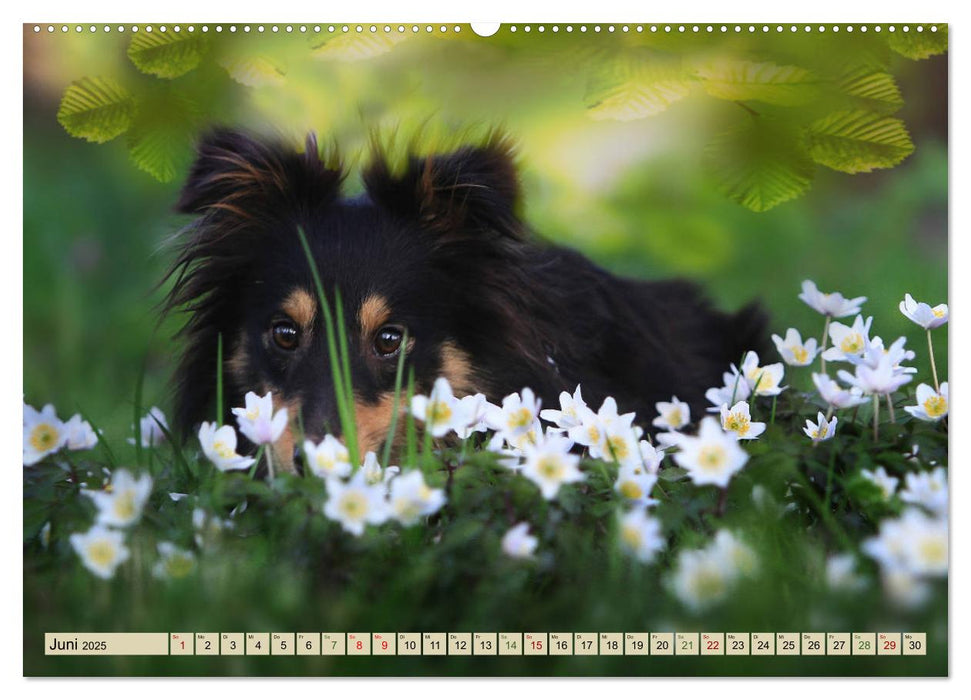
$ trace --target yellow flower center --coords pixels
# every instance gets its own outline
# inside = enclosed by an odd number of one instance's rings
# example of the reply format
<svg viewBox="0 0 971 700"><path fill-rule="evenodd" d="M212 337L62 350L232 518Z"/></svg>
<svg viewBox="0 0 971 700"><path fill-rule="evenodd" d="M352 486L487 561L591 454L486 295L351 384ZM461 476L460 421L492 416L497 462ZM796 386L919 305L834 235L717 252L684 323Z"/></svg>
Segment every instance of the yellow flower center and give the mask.
<svg viewBox="0 0 971 700"><path fill-rule="evenodd" d="M822 439L826 437L828 432L828 425L829 424L817 427L812 431L812 439Z"/></svg>
<svg viewBox="0 0 971 700"><path fill-rule="evenodd" d="M625 544L632 549L638 549L641 545L643 540L643 536L641 532L638 528L631 525L627 525L622 528L621 537Z"/></svg>
<svg viewBox="0 0 971 700"><path fill-rule="evenodd" d="M792 347L791 350L795 361L801 364L807 363L808 359L808 352L805 347L797 345Z"/></svg>
<svg viewBox="0 0 971 700"><path fill-rule="evenodd" d="M512 412L508 419L508 424L510 428L515 429L527 427L533 422L533 417L532 413L528 408L522 407Z"/></svg>
<svg viewBox="0 0 971 700"><path fill-rule="evenodd" d="M919 549L920 555L924 562L933 565L939 565L947 562L947 549L945 540L937 538L929 538L923 540L920 544Z"/></svg>
<svg viewBox="0 0 971 700"><path fill-rule="evenodd" d="M412 499L404 498L397 498L394 503L394 509L399 518L403 520L412 520L417 518L420 514L420 504Z"/></svg>
<svg viewBox="0 0 971 700"><path fill-rule="evenodd" d="M630 448L626 440L620 436L616 436L608 438L608 446L615 460L621 462L627 459L630 453Z"/></svg>
<svg viewBox="0 0 971 700"><path fill-rule="evenodd" d="M595 425L590 425L587 429L588 438L591 444L595 445L600 442L600 432L599 428Z"/></svg>
<svg viewBox="0 0 971 700"><path fill-rule="evenodd" d="M948 401L942 396L936 395L928 398L923 404L924 409L928 416L936 418L946 414L948 409Z"/></svg>
<svg viewBox="0 0 971 700"><path fill-rule="evenodd" d="M224 441L218 440L213 443L213 450L220 458L229 459L235 457L235 451L228 446Z"/></svg>
<svg viewBox="0 0 971 700"><path fill-rule="evenodd" d="M60 436L56 428L52 425L48 423L40 423L33 428L30 435L29 442L34 449L39 452L45 452L51 450L58 442Z"/></svg>
<svg viewBox="0 0 971 700"><path fill-rule="evenodd" d="M114 546L111 542L104 540L98 540L89 544L87 550L88 557L92 563L99 567L106 567L112 564L116 556L116 550Z"/></svg>
<svg viewBox="0 0 971 700"><path fill-rule="evenodd" d="M339 507L344 516L351 520L362 519L367 510L367 501L363 494L355 491L353 492L345 493L341 499Z"/></svg>
<svg viewBox="0 0 971 700"><path fill-rule="evenodd" d="M643 495L643 491L637 483L633 481L627 481L620 485L619 493L626 498L633 500L639 500Z"/></svg>
<svg viewBox="0 0 971 700"><path fill-rule="evenodd" d="M316 464L322 471L329 472L333 471L337 461L331 456L322 452L318 452L316 456Z"/></svg>
<svg viewBox="0 0 971 700"><path fill-rule="evenodd" d="M740 414L734 413L730 413L726 418L724 429L735 432L742 437L750 431L750 419Z"/></svg>
<svg viewBox="0 0 971 700"><path fill-rule="evenodd" d="M696 598L703 601L716 599L724 593L725 587L725 579L716 569L705 569L697 572L691 586L695 594Z"/></svg>
<svg viewBox="0 0 971 700"><path fill-rule="evenodd" d="M259 408L255 408L246 411L245 416L249 421L254 421L259 418L260 413Z"/></svg>
<svg viewBox="0 0 971 700"><path fill-rule="evenodd" d="M840 349L847 354L857 354L863 351L864 347L864 342L861 334L854 332L846 335L842 341L841 340Z"/></svg>
<svg viewBox="0 0 971 700"><path fill-rule="evenodd" d="M665 421L672 427L680 427L683 423L683 414L680 407L674 407L668 411L665 417Z"/></svg>
<svg viewBox="0 0 971 700"><path fill-rule="evenodd" d="M452 416L452 410L446 402L436 399L429 403L428 411L429 423L433 424L440 423L445 423L451 420Z"/></svg>
<svg viewBox="0 0 971 700"><path fill-rule="evenodd" d="M187 576L192 570L194 566L194 561L192 558L180 553L171 555L166 562L165 567L166 571L171 578L181 578Z"/></svg>
<svg viewBox="0 0 971 700"><path fill-rule="evenodd" d="M698 461L703 470L711 472L717 472L724 464L727 457L726 451L722 446L704 446L699 452Z"/></svg>
<svg viewBox="0 0 971 700"><path fill-rule="evenodd" d="M135 494L130 489L116 495L114 499L113 506L114 512L117 517L122 520L130 520L136 515Z"/></svg>
<svg viewBox="0 0 971 700"><path fill-rule="evenodd" d="M561 478L564 470L562 462L554 457L544 457L539 460L537 467L538 472L547 479L554 480Z"/></svg>
<svg viewBox="0 0 971 700"><path fill-rule="evenodd" d="M944 317L945 313L943 309L939 309L935 308L931 310L933 311L932 312L935 317L940 318Z"/></svg>

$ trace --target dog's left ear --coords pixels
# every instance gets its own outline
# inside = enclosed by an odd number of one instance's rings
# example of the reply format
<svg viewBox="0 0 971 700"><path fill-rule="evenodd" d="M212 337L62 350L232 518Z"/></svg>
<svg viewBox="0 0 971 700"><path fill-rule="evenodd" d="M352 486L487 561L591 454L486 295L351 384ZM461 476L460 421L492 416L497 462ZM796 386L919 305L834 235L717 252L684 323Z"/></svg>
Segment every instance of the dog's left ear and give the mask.
<svg viewBox="0 0 971 700"><path fill-rule="evenodd" d="M363 177L367 191L374 202L405 218L414 220L431 233L453 239L486 232L518 238L522 237L522 227L516 215L520 189L511 142L502 136L493 136L484 145L464 147L449 154L410 158L403 174L397 175L392 173L386 158L378 156L365 171Z"/></svg>

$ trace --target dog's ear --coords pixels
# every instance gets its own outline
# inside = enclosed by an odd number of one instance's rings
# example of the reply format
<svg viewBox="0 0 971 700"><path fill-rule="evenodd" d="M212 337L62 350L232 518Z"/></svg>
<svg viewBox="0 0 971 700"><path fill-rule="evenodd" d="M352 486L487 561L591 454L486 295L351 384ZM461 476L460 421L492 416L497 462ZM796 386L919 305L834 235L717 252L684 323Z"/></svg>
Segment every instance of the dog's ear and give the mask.
<svg viewBox="0 0 971 700"><path fill-rule="evenodd" d="M410 156L403 174L394 174L385 157L377 154L363 176L366 189L374 202L402 217L416 221L427 231L450 238L459 238L484 231L518 238L522 237L522 227L516 215L520 191L511 141L500 135L492 135L484 145L463 147L447 155Z"/></svg>
<svg viewBox="0 0 971 700"><path fill-rule="evenodd" d="M293 198L302 196L330 200L336 197L342 177L340 168L330 170L321 159L315 134L308 134L303 154L280 143L258 140L240 131L224 128L217 128L205 134L198 144L196 158L175 208L182 213L201 214L216 208L238 211L242 203L251 198L282 196Z"/></svg>

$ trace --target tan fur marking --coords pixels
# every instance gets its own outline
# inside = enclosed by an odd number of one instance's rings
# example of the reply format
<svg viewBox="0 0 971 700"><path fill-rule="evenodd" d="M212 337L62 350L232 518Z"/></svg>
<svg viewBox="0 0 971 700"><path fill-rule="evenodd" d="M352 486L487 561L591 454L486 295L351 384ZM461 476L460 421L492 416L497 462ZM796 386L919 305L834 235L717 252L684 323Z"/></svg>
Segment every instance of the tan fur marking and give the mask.
<svg viewBox="0 0 971 700"><path fill-rule="evenodd" d="M246 339L245 333L241 333L237 341L235 348L226 361L226 369L228 374L238 385L242 385L244 382L249 363L249 359L245 341Z"/></svg>
<svg viewBox="0 0 971 700"><path fill-rule="evenodd" d="M377 451L387 436L394 410L394 393L381 394L376 404L365 403L359 400L355 400L354 405L359 451L362 457L369 451ZM402 397L399 401L399 420L395 432L400 435L406 422L400 419L405 412L405 402Z"/></svg>
<svg viewBox="0 0 971 700"><path fill-rule="evenodd" d="M441 345L441 375L447 379L455 395L460 396L473 394L479 391L469 355L453 343L447 341Z"/></svg>
<svg viewBox="0 0 971 700"><path fill-rule="evenodd" d="M282 408L286 408L288 413L288 424L278 440L273 443L273 461L276 473L288 472L297 473L294 461L295 436L291 426L296 424L301 407L301 403L296 400L288 401L277 390L271 389L273 396L273 406L274 414Z"/></svg>
<svg viewBox="0 0 971 700"><path fill-rule="evenodd" d="M301 288L297 288L292 291L284 301L281 307L283 311L287 314L304 329L310 328L317 311L317 304L313 295L306 290Z"/></svg>
<svg viewBox="0 0 971 700"><path fill-rule="evenodd" d="M386 299L382 296L377 294L372 294L363 301L358 313L358 318L365 347L368 346L370 338L390 319L391 311Z"/></svg>

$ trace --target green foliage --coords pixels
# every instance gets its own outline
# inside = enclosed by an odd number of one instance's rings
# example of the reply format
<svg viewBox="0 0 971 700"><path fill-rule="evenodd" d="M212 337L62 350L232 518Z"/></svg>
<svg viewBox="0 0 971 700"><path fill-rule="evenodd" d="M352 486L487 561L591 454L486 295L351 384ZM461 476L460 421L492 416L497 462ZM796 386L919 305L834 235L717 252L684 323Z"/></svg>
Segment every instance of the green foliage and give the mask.
<svg viewBox="0 0 971 700"><path fill-rule="evenodd" d="M781 66L770 62L761 62L722 60L698 68L696 72L708 94L719 99L735 101L755 101L784 106L798 106L812 101L818 93L819 81L810 71L797 66L785 65Z"/></svg>
<svg viewBox="0 0 971 700"><path fill-rule="evenodd" d="M652 116L664 111L672 104L688 96L690 89L690 84L677 63L655 53L647 54L633 50L612 60L595 62L588 79L584 100L591 118L596 120L611 119L622 121L630 121Z"/></svg>
<svg viewBox="0 0 971 700"><path fill-rule="evenodd" d="M903 122L899 119L861 111L834 113L814 122L808 129L808 147L814 161L838 171L850 173L869 172L877 168L888 168L896 165L913 152L914 146Z"/></svg>
<svg viewBox="0 0 971 700"><path fill-rule="evenodd" d="M741 126L718 137L710 144L706 152L706 162L721 191L727 196L753 211L761 212L801 195L811 186L815 168L811 160L798 140L798 135L784 125L768 123L765 119L754 117Z"/></svg>
<svg viewBox="0 0 971 700"><path fill-rule="evenodd" d="M938 25L936 33L931 31L931 26L922 26L923 31L918 32L916 26L912 26L909 32L897 31L888 35L888 44L896 52L908 58L915 60L921 60L945 53L948 46L948 25Z"/></svg>
<svg viewBox="0 0 971 700"><path fill-rule="evenodd" d="M814 182L808 159L846 173L863 173L900 164L913 150L905 125L889 117L905 105L896 81L894 56L920 60L947 51L947 26L932 32L929 24L921 30L859 34L796 35L771 31L753 36L629 34L623 36L517 35L505 29L487 40L465 29L457 34L370 31L296 36L204 36L200 33L140 31L132 36L127 55L140 72L166 81L129 80L131 87L87 78L67 88L58 117L69 134L101 143L131 128L135 112L145 112L165 82L175 78L196 103L195 112L231 122L240 120L274 124L280 130L326 129L343 143L353 162L367 147L361 128L410 126L421 132L432 120L451 132L459 123L529 123L535 113L556 113L560 119L590 118L590 133L609 122L636 122L707 100L711 118L686 122L696 141L710 141L719 158L718 190L748 209L761 212L805 194ZM159 124L128 139L135 165L163 182L173 180L186 165L179 157L207 120L177 120L169 127ZM750 130L766 130L759 138L745 131L736 145L726 144L724 134L735 121L725 106L732 105L766 118L753 123ZM744 155L738 146L753 142L779 152ZM228 91L219 81L241 86L244 92ZM728 153L739 154L737 163L725 162ZM338 100L323 97L340 93Z"/></svg>
<svg viewBox="0 0 971 700"><path fill-rule="evenodd" d="M126 89L112 79L97 78L84 78L71 84L64 93L57 114L58 121L68 133L75 137L96 143L102 143L112 140L126 131L131 125L136 109L135 99Z"/></svg>
<svg viewBox="0 0 971 700"><path fill-rule="evenodd" d="M198 33L168 31L164 32L157 31L151 32L141 31L133 35L127 51L128 56L136 67L144 73L167 79L177 78L196 68L200 63L208 48L207 39Z"/></svg>

